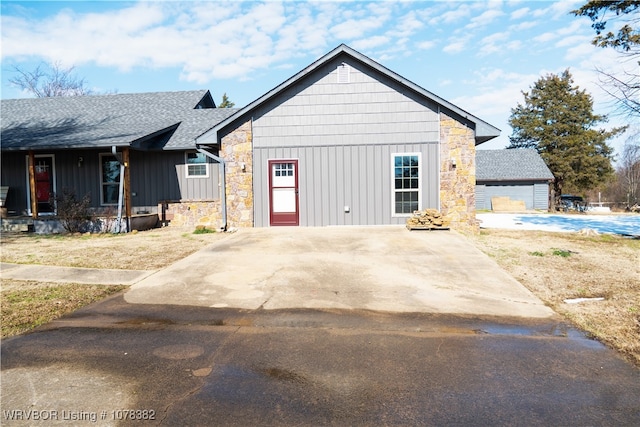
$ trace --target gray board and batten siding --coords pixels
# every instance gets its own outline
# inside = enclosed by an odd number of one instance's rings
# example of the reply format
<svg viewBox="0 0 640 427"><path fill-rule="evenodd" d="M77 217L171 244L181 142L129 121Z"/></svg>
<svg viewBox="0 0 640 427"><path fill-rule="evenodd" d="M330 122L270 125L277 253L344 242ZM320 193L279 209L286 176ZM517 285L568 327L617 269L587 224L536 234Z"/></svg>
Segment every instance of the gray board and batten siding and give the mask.
<svg viewBox="0 0 640 427"><path fill-rule="evenodd" d="M159 201L196 200L219 200L219 165L207 159L209 172L207 177L186 177L185 152L181 150L169 151L144 151L130 150L131 189L132 195L133 214L140 210L155 212ZM36 153L36 160L42 156L53 156L55 174L54 181L56 194L60 194L66 188L73 188L77 197L82 197L86 194L90 195L92 208L105 208L101 201L100 155L111 155L111 150L77 149L79 150L46 150ZM21 214L28 210L28 193L27 154L22 151L7 151L2 153L4 164L11 164L13 167L2 167L2 184L10 187L6 203L7 211Z"/></svg>
<svg viewBox="0 0 640 427"><path fill-rule="evenodd" d="M439 120L438 105L409 91L395 81L350 58L336 57L255 110L252 123L253 149L255 227L269 226L268 160L297 159L299 163L299 190L300 226L403 224L407 217L393 214L393 153L419 153L421 174L420 192L421 208L439 208Z"/></svg>
<svg viewBox="0 0 640 427"><path fill-rule="evenodd" d="M18 215L29 210L28 198L29 186L25 156L31 150L38 156L53 156L55 192L59 194L64 188L72 188L78 197L90 194L93 208L105 207L101 204L100 154L109 155L113 146L121 153L124 146L130 148L132 206L132 211L156 209L159 202L169 200L218 200L220 192L218 166L207 158L209 172L207 177L186 177L185 150L195 150L195 138L217 123L233 114L237 109L216 108L209 90L186 91L2 100L2 169L2 185L10 187L6 203L9 213Z"/></svg>
<svg viewBox="0 0 640 427"><path fill-rule="evenodd" d="M502 183L482 184L476 185L476 209L483 210L492 210L491 197L508 197L512 200L520 200L525 202L525 208L528 210L547 210L549 207L549 184L537 182L511 182L507 183Z"/></svg>
<svg viewBox="0 0 640 427"><path fill-rule="evenodd" d="M219 199L219 165L207 158L208 175L201 177L187 177L185 159L185 152L181 150L171 151L132 151L130 155L131 165L131 191L137 195L131 197L133 206L152 208L157 206L158 201L211 201Z"/></svg>

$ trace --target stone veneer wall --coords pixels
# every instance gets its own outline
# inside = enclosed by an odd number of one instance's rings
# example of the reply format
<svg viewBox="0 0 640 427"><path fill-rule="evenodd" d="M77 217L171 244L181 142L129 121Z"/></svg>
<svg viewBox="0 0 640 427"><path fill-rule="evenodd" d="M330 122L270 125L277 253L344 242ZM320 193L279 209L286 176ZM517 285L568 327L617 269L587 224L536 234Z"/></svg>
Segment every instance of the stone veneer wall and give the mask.
<svg viewBox="0 0 640 427"><path fill-rule="evenodd" d="M161 222L163 221L163 211L164 213L164 219L170 221L170 226L189 227L203 226L213 229L218 229L221 225L221 203L219 199L214 201L185 201L169 202L163 203L158 206L158 215Z"/></svg>
<svg viewBox="0 0 640 427"><path fill-rule="evenodd" d="M440 117L440 205L442 214L447 216L451 221L451 227L456 230L469 233L479 233L479 226L475 216L475 193L476 175L475 152L475 139L474 130L441 112ZM452 167L451 160L456 161L456 168Z"/></svg>
<svg viewBox="0 0 640 427"><path fill-rule="evenodd" d="M222 138L221 147L219 156L226 161L226 171L227 221L228 227L254 227L253 206L253 183L252 178L253 164L252 141L252 124L249 120ZM245 168L241 169L243 164Z"/></svg>

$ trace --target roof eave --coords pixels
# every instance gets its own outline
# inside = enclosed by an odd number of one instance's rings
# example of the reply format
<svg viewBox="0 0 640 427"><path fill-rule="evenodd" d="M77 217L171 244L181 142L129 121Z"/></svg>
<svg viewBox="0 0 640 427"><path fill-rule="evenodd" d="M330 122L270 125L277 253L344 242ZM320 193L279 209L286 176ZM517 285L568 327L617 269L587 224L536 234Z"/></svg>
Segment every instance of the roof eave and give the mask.
<svg viewBox="0 0 640 427"><path fill-rule="evenodd" d="M498 182L502 183L507 182L511 182L534 181L549 182L553 181L553 178L530 177L526 178L525 177L519 178L515 178L511 177L509 178L480 178L476 177L476 182Z"/></svg>
<svg viewBox="0 0 640 427"><path fill-rule="evenodd" d="M50 145L27 146L13 147L7 147L3 146L1 151L5 152L18 152L41 151L68 150L77 150L100 149L108 148L113 146L120 147L128 147L131 145L128 143L111 143L109 144L79 145L70 144Z"/></svg>

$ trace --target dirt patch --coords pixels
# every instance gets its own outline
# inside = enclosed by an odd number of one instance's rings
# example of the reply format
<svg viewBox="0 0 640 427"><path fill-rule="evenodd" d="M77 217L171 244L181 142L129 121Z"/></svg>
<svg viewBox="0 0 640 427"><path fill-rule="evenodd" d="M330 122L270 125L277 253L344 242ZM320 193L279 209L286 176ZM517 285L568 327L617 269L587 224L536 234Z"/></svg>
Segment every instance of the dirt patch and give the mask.
<svg viewBox="0 0 640 427"><path fill-rule="evenodd" d="M640 366L640 241L611 235L585 236L575 233L556 233L532 231L484 230L473 239L477 247L490 256L502 267L557 312L563 315L604 343L620 351ZM601 301L589 300L575 304L568 304L564 300L577 298L605 298Z"/></svg>
<svg viewBox="0 0 640 427"><path fill-rule="evenodd" d="M175 227L165 227L136 233L120 234L53 235L37 235L30 233L4 233L0 239L1 257L2 262L25 264L52 265L72 267L149 270L163 268L224 237L225 233L210 233L194 234L194 230Z"/></svg>

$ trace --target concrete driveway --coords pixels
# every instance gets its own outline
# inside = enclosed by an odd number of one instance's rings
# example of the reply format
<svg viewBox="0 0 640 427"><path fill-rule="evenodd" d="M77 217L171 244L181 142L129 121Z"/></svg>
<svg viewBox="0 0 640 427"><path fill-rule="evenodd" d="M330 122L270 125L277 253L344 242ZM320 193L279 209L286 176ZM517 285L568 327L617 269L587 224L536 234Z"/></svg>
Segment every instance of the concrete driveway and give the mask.
<svg viewBox="0 0 640 427"><path fill-rule="evenodd" d="M137 283L128 291L83 308L27 334L3 340L0 349L2 411L0 425L72 425L78 426L155 425L281 426L462 425L640 425L640 371L610 349L588 338L565 323L461 236L453 232L410 232L400 227L367 228L289 228L243 230Z"/></svg>
<svg viewBox="0 0 640 427"><path fill-rule="evenodd" d="M244 229L144 279L132 287L125 295L126 302L138 304L173 304L222 308L261 309L309 308L322 309L363 309L394 312L446 313L544 318L554 315L553 311L476 248L464 237L452 231L408 231L405 227L390 226L386 227L264 228Z"/></svg>

